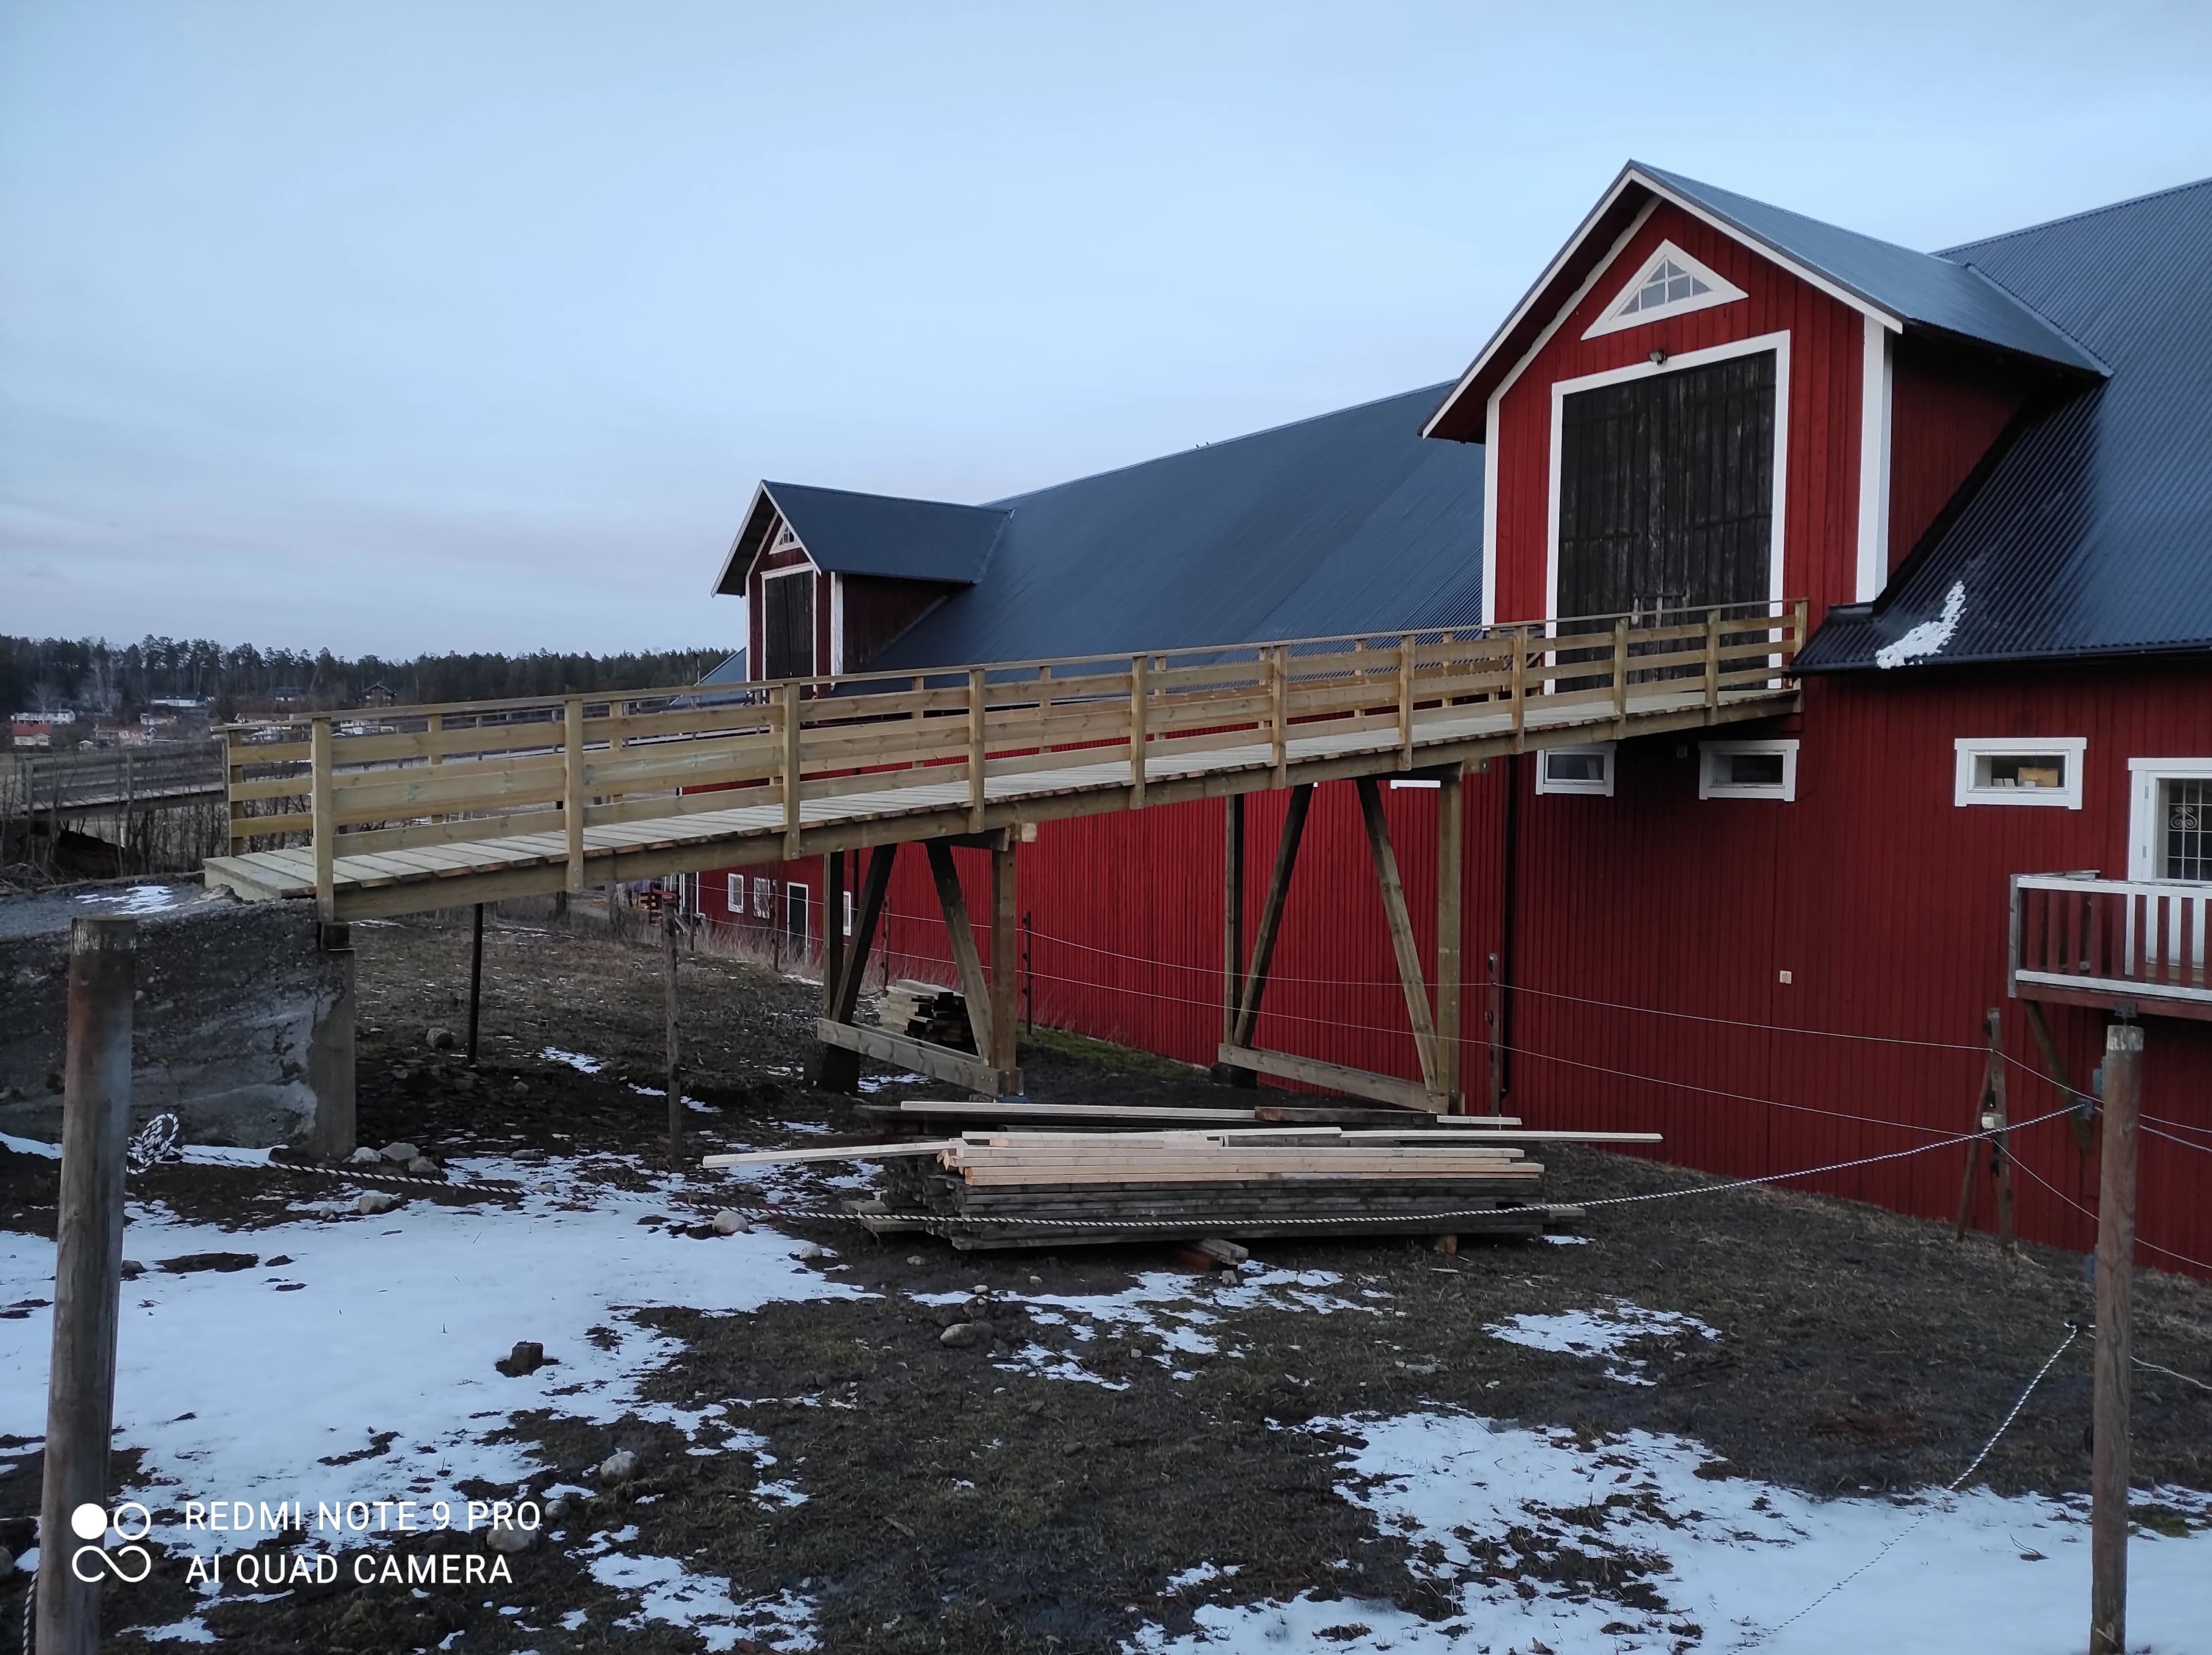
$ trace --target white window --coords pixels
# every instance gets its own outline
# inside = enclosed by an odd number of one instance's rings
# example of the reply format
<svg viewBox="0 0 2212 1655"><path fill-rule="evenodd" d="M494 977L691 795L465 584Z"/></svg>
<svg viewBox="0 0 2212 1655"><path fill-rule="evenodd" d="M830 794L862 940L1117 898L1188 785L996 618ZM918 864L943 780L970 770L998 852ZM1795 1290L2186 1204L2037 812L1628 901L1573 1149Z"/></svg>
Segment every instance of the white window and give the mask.
<svg viewBox="0 0 2212 1655"><path fill-rule="evenodd" d="M752 887L752 905L755 916L764 919L774 917L774 883L771 879L762 877L754 879Z"/></svg>
<svg viewBox="0 0 2212 1655"><path fill-rule="evenodd" d="M741 916L746 912L746 876L731 873L726 877L726 907L731 916Z"/></svg>
<svg viewBox="0 0 2212 1655"><path fill-rule="evenodd" d="M1583 337L1589 338L1645 324L1661 316L1685 313L1744 299L1747 293L1669 241L1663 241L1627 285L1620 290Z"/></svg>
<svg viewBox="0 0 2212 1655"><path fill-rule="evenodd" d="M1613 793L1615 744L1608 743L1589 745L1553 748L1539 752L1535 790L1540 794L1580 794L1611 797Z"/></svg>
<svg viewBox="0 0 2212 1655"><path fill-rule="evenodd" d="M2212 758L2130 759L2131 787L2128 877L2132 879L2212 882Z"/></svg>
<svg viewBox="0 0 2212 1655"><path fill-rule="evenodd" d="M2030 737L2027 738L1959 738L1955 742L1954 805L2036 806L2082 809L2081 777L2086 738Z"/></svg>
<svg viewBox="0 0 2212 1655"><path fill-rule="evenodd" d="M1799 741L1790 739L1705 742L1700 745L1699 798L1762 799L1794 801Z"/></svg>

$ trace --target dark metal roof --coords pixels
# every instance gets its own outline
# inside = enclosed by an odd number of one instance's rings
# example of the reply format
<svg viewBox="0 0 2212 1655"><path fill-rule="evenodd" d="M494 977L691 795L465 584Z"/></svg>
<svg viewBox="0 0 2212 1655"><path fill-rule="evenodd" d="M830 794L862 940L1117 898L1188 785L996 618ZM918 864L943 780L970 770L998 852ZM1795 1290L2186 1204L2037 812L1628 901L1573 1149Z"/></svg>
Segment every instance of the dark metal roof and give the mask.
<svg viewBox="0 0 2212 1655"><path fill-rule="evenodd" d="M1424 441L1419 429L1442 387L1433 386L994 502L1006 516L1006 530L976 584L939 605L866 665L890 670L1478 623L1484 458L1480 448Z"/></svg>
<svg viewBox="0 0 2212 1655"><path fill-rule="evenodd" d="M2212 646L2212 179L1950 250L2081 341L2110 368L2110 379L2030 418L1953 520L1918 550L1874 611L1833 611L1800 659L1808 671L2202 649Z"/></svg>
<svg viewBox="0 0 2212 1655"><path fill-rule="evenodd" d="M2059 326L1974 268L1970 248L1936 255L1905 248L1661 169L1632 162L1632 170L1652 179L1758 243L1902 322L2089 374L2102 374L2106 365Z"/></svg>
<svg viewBox="0 0 2212 1655"><path fill-rule="evenodd" d="M702 686L748 683L747 651L741 648L700 677L698 682Z"/></svg>
<svg viewBox="0 0 2212 1655"><path fill-rule="evenodd" d="M988 508L878 495L780 482L763 482L714 588L719 594L742 595L747 575L778 515L792 527L814 565L824 572L967 585L979 578L1007 519L1005 512Z"/></svg>

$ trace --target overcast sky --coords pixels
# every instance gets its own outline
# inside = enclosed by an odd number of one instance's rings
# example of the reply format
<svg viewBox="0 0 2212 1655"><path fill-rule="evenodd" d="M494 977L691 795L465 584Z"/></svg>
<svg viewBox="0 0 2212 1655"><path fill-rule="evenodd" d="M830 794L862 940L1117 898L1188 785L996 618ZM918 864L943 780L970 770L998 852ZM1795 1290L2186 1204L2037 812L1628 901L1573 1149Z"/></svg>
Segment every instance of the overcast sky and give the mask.
<svg viewBox="0 0 2212 1655"><path fill-rule="evenodd" d="M2212 7L2129 5L1571 6L896 4L106 3L0 0L0 631L137 637L149 632L400 655L424 649L679 646L734 640L737 605L706 593L759 477L975 502L1453 376L1631 155L1915 246L1942 246L2212 173Z"/></svg>

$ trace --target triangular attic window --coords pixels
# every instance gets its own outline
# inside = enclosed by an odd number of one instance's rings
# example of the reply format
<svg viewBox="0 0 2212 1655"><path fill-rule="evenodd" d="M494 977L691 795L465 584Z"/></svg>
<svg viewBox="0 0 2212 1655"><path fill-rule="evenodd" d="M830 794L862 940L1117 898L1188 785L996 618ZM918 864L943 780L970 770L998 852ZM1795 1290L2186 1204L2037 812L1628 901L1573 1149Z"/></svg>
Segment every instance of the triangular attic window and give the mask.
<svg viewBox="0 0 2212 1655"><path fill-rule="evenodd" d="M1648 260L1638 277L1618 292L1583 337L1589 338L1638 326L1664 314L1674 314L1723 304L1745 297L1745 292L1668 241L1664 241Z"/></svg>

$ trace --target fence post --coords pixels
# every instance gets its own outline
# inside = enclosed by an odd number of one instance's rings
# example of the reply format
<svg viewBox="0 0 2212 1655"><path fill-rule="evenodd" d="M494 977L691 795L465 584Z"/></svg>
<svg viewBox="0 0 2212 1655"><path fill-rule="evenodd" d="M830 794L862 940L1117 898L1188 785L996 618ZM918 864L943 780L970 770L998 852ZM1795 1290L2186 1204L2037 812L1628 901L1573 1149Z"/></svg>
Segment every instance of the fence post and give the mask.
<svg viewBox="0 0 2212 1655"><path fill-rule="evenodd" d="M1278 644L1267 654L1270 666L1270 710L1271 757L1275 773L1275 786L1279 788L1287 785L1287 646Z"/></svg>
<svg viewBox="0 0 2212 1655"><path fill-rule="evenodd" d="M311 720L311 820L314 884L319 918L326 923L335 921L335 831L332 772L332 733L331 719L326 715Z"/></svg>
<svg viewBox="0 0 2212 1655"><path fill-rule="evenodd" d="M136 921L112 917L75 920L71 933L55 1294L40 1530L41 1564L36 1577L36 1648L44 1655L94 1655L99 1643L100 1584L104 1568L87 1583L69 1566L75 1551L105 1536L125 1211L125 1183L131 1098ZM99 1512L97 1533L85 1536L74 1519L86 1506Z"/></svg>
<svg viewBox="0 0 2212 1655"><path fill-rule="evenodd" d="M570 696L563 702L564 781L563 805L567 860L567 890L577 892L583 888L585 857L584 818L583 702L580 697Z"/></svg>
<svg viewBox="0 0 2212 1655"><path fill-rule="evenodd" d="M2138 1025L2117 1024L2108 1026L2103 1083L2104 1116L2095 1281L2096 1318L2093 1403L2091 1655L2123 1655L2124 1647L2130 1460L2132 1275L2136 1225L2138 1121L2143 1031Z"/></svg>
<svg viewBox="0 0 2212 1655"><path fill-rule="evenodd" d="M674 894L664 892L661 906L664 936L665 969L665 1080L668 1111L671 1165L681 1165L685 1106L682 1092L679 1056L678 937L680 922Z"/></svg>
<svg viewBox="0 0 2212 1655"><path fill-rule="evenodd" d="M968 759L970 831L983 831L987 795L987 675L983 666L969 668L968 689Z"/></svg>
<svg viewBox="0 0 2212 1655"><path fill-rule="evenodd" d="M799 857L802 827L802 725L799 684L787 681L780 693L780 753L779 773L783 809L787 861Z"/></svg>
<svg viewBox="0 0 2212 1655"><path fill-rule="evenodd" d="M1708 610L1705 624L1705 705L1709 714L1717 710L1719 703L1720 639L1721 635L1719 610L1716 607Z"/></svg>
<svg viewBox="0 0 2212 1655"><path fill-rule="evenodd" d="M1131 675L1129 759L1131 769L1131 808L1140 808L1144 806L1147 775L1147 710L1149 656L1141 654L1132 658Z"/></svg>

